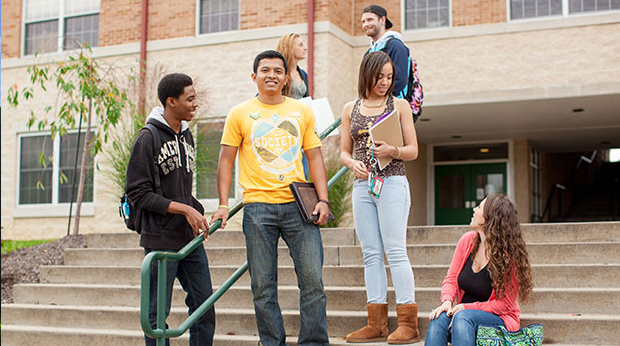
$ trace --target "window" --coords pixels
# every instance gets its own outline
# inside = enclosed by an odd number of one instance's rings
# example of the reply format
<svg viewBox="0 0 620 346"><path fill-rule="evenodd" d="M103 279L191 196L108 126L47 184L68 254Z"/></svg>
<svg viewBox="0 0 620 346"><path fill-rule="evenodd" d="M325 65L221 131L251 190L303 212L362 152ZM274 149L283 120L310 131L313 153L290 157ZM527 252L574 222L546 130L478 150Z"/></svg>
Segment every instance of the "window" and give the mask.
<svg viewBox="0 0 620 346"><path fill-rule="evenodd" d="M569 0L569 14L577 13L597 11L603 11L615 9L620 9L620 0Z"/></svg>
<svg viewBox="0 0 620 346"><path fill-rule="evenodd" d="M195 138L196 146L196 197L199 199L217 199L218 197L216 177L217 179L217 166L220 148L220 142L224 125L224 119L209 119L211 120L199 124L197 129ZM234 200L235 196L235 168L233 168L233 182L230 187L229 198Z"/></svg>
<svg viewBox="0 0 620 346"><path fill-rule="evenodd" d="M64 49L71 49L79 47L85 43L92 47L98 46L98 40L100 0L25 0L25 44L24 51L26 55L38 53L54 52Z"/></svg>
<svg viewBox="0 0 620 346"><path fill-rule="evenodd" d="M200 0L200 23L199 25L201 34L237 30L239 26L239 0Z"/></svg>
<svg viewBox="0 0 620 346"><path fill-rule="evenodd" d="M53 205L70 202L71 193L73 190L73 202L77 199L84 138L84 132L80 137L80 143L78 143L78 133L69 133L61 137L59 136L53 141L50 135L22 135L20 140L19 187L18 205L45 204ZM83 197L83 202L93 202L94 180L94 158L89 154ZM41 164L41 157L45 157L46 165ZM75 166L76 153L78 149L77 158L77 167ZM72 184L75 175L75 190Z"/></svg>
<svg viewBox="0 0 620 346"><path fill-rule="evenodd" d="M557 15L562 15L562 0L511 0L511 19L518 19L542 17Z"/></svg>
<svg viewBox="0 0 620 346"><path fill-rule="evenodd" d="M405 29L414 29L427 28L444 27L449 26L450 14L450 9L449 0L407 0L405 3Z"/></svg>
<svg viewBox="0 0 620 346"><path fill-rule="evenodd" d="M620 9L620 0L510 0L510 15L511 19L515 20L540 17L557 16L587 12L612 10L616 9ZM568 13L563 12L568 7Z"/></svg>

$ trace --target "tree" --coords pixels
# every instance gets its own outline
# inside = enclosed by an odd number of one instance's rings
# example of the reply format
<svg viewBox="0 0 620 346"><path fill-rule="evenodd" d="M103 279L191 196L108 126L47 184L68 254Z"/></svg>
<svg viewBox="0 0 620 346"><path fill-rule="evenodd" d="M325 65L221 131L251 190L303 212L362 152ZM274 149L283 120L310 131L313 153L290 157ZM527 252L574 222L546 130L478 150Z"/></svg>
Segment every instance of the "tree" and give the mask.
<svg viewBox="0 0 620 346"><path fill-rule="evenodd" d="M45 107L42 116L37 116L31 109L27 124L29 131L35 124L39 131L49 130L53 140L57 134L62 137L67 133L67 129L74 129L78 120L86 120L87 126L84 143L76 208L74 228L72 233L77 236L79 229L80 215L87 165L87 156L89 149L93 157L102 151L103 143L107 143L111 128L117 127L122 111L128 106L133 108L133 104L128 98L125 90L119 88L113 74L112 66L102 67L92 56L92 49L86 45L80 49L70 53L66 59L55 65L55 69L50 73L51 66L40 67L34 64L27 69L30 79L31 85L22 88L20 93L16 84L9 88L7 97L10 107L18 107L20 98L27 100L34 97L34 88L38 85L46 93L49 83L54 83L57 89L57 102L55 106L49 105ZM93 116L97 118L98 127L94 132L94 136L90 139ZM41 165L46 165L51 161L41 152L38 159ZM39 181L36 187L44 188Z"/></svg>

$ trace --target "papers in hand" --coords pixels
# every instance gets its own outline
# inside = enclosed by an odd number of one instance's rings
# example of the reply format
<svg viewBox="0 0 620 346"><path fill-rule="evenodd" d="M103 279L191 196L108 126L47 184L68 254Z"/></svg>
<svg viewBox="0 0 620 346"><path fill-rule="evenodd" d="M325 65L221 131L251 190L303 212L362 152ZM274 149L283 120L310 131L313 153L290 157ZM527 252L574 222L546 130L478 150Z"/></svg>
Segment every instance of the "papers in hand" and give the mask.
<svg viewBox="0 0 620 346"><path fill-rule="evenodd" d="M314 100L310 97L308 97L297 100L311 107L313 111L315 117L316 123L316 129L319 134L329 127L335 121L334 116L328 101L327 98L322 98ZM338 134L338 129L336 129L327 136L333 136Z"/></svg>
<svg viewBox="0 0 620 346"><path fill-rule="evenodd" d="M392 146L403 146L404 144L400 119L398 111L396 109L382 116L370 127L369 132L373 144L377 141L382 141ZM391 162L392 158L390 156L378 159L379 169L382 170Z"/></svg>

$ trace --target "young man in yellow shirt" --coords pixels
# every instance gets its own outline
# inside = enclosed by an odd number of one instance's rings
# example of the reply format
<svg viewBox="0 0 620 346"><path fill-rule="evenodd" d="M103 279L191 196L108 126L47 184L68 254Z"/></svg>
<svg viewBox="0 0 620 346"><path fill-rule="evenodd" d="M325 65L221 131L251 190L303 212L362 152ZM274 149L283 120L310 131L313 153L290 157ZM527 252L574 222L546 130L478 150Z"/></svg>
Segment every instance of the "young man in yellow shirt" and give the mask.
<svg viewBox="0 0 620 346"><path fill-rule="evenodd" d="M328 345L326 310L326 298L322 281L323 247L318 225L326 224L329 213L326 172L320 147L321 143L315 130L315 119L311 109L300 102L282 95L282 90L288 78L287 64L284 57L276 51L264 51L255 58L252 77L258 88L258 96L232 108L227 116L222 137L217 173L217 181L220 206L212 217L211 222L220 219L224 228L228 217L228 194L232 180L232 171L235 158L239 150L240 176L239 183L244 189L244 206L243 229L246 241L248 266L250 275L258 330L261 344L265 346L286 345L286 337L282 316L277 297L277 265L278 243L280 235L287 244L294 263L300 290L300 308L301 322L299 330L298 345ZM290 182L305 181L302 163L302 148L308 157L311 177L320 200L312 212L319 217L315 224L304 222L289 188Z"/></svg>

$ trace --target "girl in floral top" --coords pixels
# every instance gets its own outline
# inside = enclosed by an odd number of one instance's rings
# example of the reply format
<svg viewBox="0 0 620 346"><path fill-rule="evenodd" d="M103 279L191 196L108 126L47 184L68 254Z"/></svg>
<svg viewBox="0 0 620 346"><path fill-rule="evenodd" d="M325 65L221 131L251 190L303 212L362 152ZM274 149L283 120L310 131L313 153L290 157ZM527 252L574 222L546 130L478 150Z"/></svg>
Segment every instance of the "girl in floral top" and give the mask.
<svg viewBox="0 0 620 346"><path fill-rule="evenodd" d="M407 222L410 205L410 192L403 161L415 160L418 155L417 139L410 106L406 100L393 97L394 79L394 66L388 55L382 52L373 52L365 56L360 67L358 87L359 98L345 105L342 115L341 162L355 174L356 178L352 192L353 209L356 231L362 247L367 295L368 325L346 336L347 342L360 342L383 341L400 344L418 342L419 337L414 278L406 247ZM399 112L404 146L393 146L381 141L372 142L368 130L379 118L395 109ZM390 335L387 326L387 277L383 259L386 254L396 295L398 328ZM378 169L377 158L393 158L383 169Z"/></svg>

